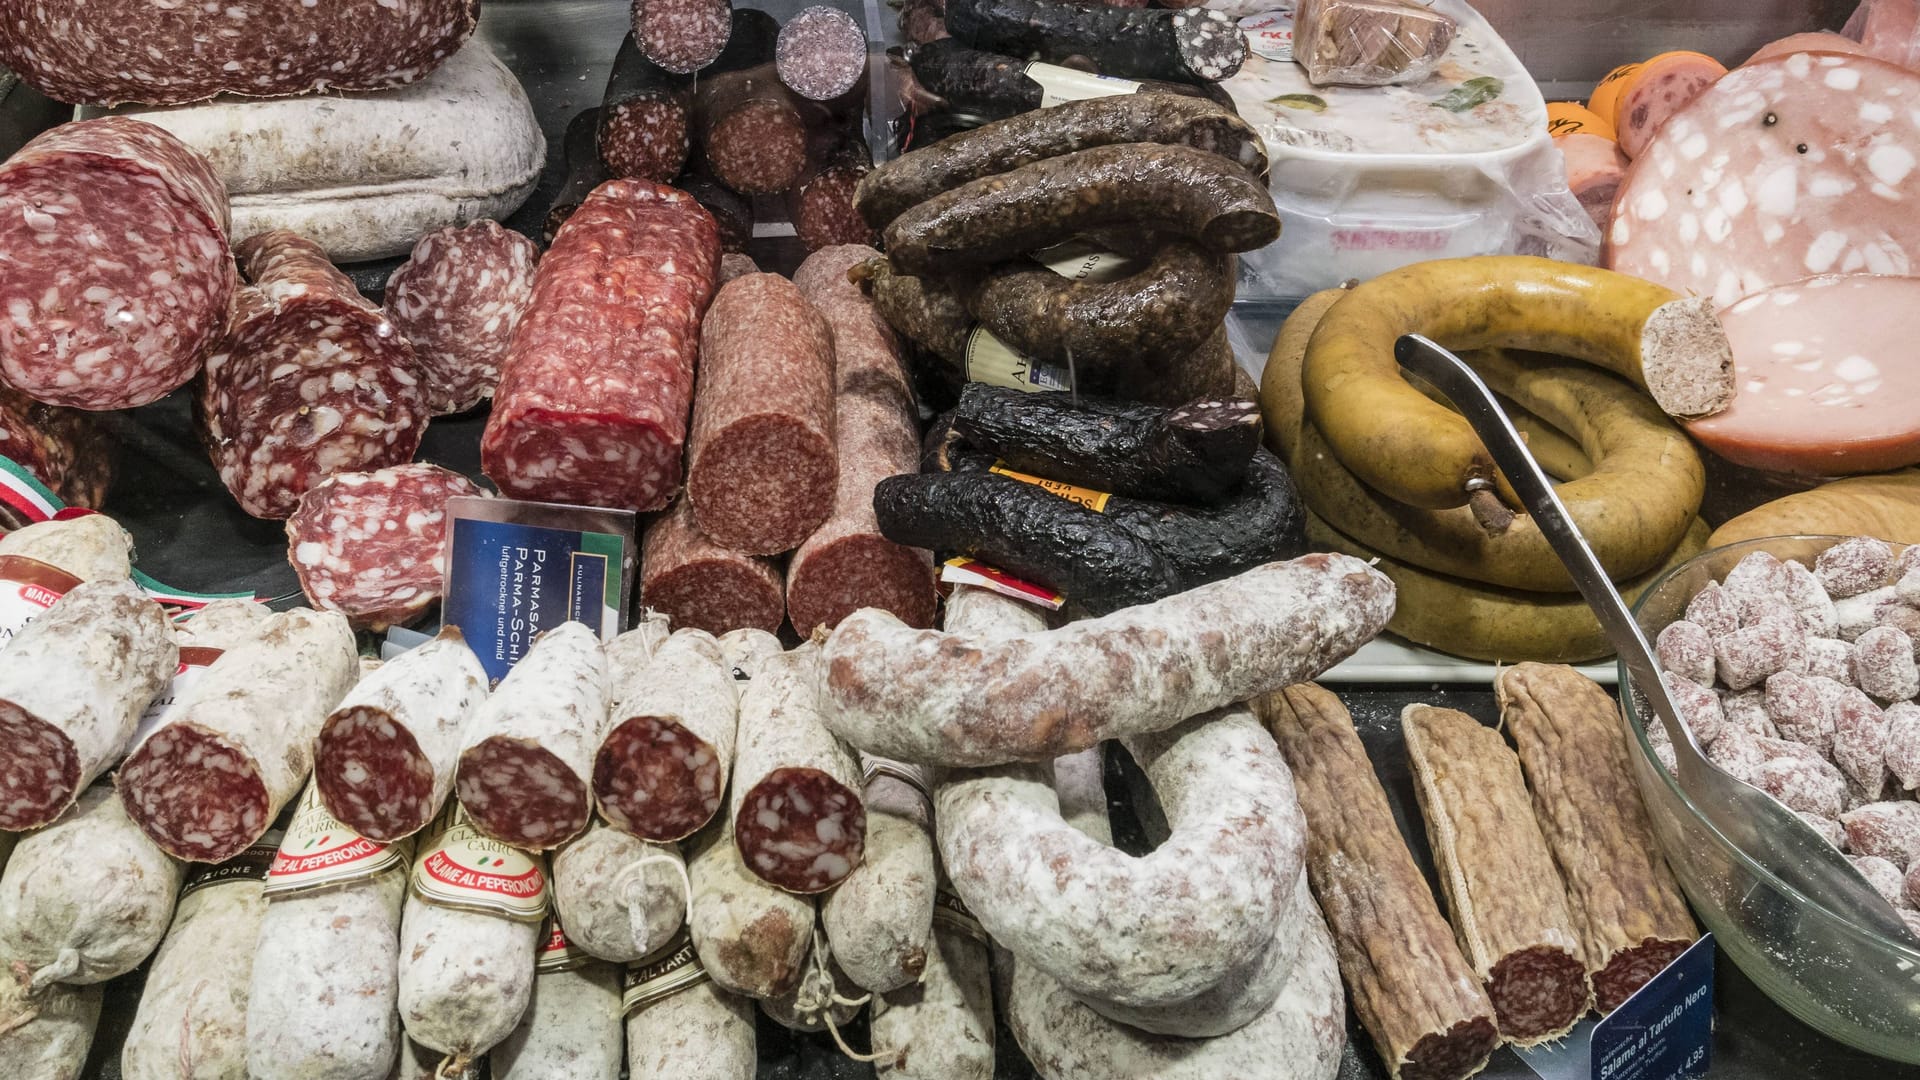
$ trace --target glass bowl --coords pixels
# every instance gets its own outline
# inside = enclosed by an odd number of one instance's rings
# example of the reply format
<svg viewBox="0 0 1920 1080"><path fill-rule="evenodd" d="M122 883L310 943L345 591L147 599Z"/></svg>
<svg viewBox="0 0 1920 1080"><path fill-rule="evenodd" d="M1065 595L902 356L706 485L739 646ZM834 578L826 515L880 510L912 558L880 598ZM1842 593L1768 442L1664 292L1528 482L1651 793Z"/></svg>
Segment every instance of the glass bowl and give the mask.
<svg viewBox="0 0 1920 1080"><path fill-rule="evenodd" d="M1807 1024L1848 1045L1897 1061L1920 1064L1920 953L1855 923L1846 914L1816 904L1736 850L1699 812L1675 778L1660 765L1649 744L1627 670L1621 666L1620 697L1630 724L1633 768L1659 844L1694 909L1728 955L1770 997ZM1758 550L1811 566L1817 554L1846 537L1799 535L1749 540L1705 551L1654 582L1632 608L1648 641L1683 614L1688 600L1708 582L1720 580L1739 560Z"/></svg>

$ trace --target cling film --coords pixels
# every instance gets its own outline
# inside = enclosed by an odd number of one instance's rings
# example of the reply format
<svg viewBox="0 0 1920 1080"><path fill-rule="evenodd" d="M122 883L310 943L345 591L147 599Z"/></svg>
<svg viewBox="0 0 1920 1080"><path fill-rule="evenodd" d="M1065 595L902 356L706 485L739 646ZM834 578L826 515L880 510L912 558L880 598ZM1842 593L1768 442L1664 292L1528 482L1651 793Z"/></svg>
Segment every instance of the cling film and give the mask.
<svg viewBox="0 0 1920 1080"><path fill-rule="evenodd" d="M433 838L423 845L413 867L411 883L414 893L428 903L501 915L514 921L539 922L547 916L549 891L543 862L536 856L484 836L472 826L458 800L453 800L426 833Z"/></svg>
<svg viewBox="0 0 1920 1080"><path fill-rule="evenodd" d="M988 471L1037 486L1050 493L1095 512L1104 512L1111 498L1111 494L1081 487L1016 471L1005 466L1003 462L997 461Z"/></svg>
<svg viewBox="0 0 1920 1080"><path fill-rule="evenodd" d="M1034 62L1027 65L1024 74L1042 87L1041 107L1050 107L1071 101L1132 94L1140 91L1142 84L1136 81L1086 72L1042 62Z"/></svg>
<svg viewBox="0 0 1920 1080"><path fill-rule="evenodd" d="M1011 348L983 327L975 327L968 335L965 354L965 372L968 380L1029 392L1072 390L1073 385L1072 375L1067 369L1028 358Z"/></svg>
<svg viewBox="0 0 1920 1080"><path fill-rule="evenodd" d="M676 993L709 979L692 944L687 931L684 927L664 947L628 966L623 983L623 1015L629 1016Z"/></svg>

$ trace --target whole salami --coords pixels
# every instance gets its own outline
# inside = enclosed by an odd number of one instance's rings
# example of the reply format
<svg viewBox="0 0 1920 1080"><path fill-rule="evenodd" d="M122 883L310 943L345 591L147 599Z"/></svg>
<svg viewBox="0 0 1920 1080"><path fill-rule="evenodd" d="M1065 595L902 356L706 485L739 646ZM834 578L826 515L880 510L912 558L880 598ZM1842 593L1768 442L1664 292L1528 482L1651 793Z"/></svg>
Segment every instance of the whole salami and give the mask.
<svg viewBox="0 0 1920 1080"><path fill-rule="evenodd" d="M412 344L431 415L463 413L491 396L511 338L529 302L540 250L532 240L489 219L459 227L446 227L420 238L408 259L387 278L383 304L396 329Z"/></svg>
<svg viewBox="0 0 1920 1080"><path fill-rule="evenodd" d="M647 666L629 666L614 677L610 693L612 722L594 758L593 787L603 815L618 828L653 841L675 841L690 835L708 822L722 806L734 753L737 708L731 674L716 639L702 630L678 630L657 648Z"/></svg>
<svg viewBox="0 0 1920 1080"><path fill-rule="evenodd" d="M681 928L689 902L688 870L677 846L649 842L597 821L583 835L554 851L551 862L554 908L573 945L600 959L621 963L637 961L660 948Z"/></svg>
<svg viewBox="0 0 1920 1080"><path fill-rule="evenodd" d="M719 290L701 328L699 376L688 459L687 491L699 530L721 544L747 553L769 555L790 550L804 540L829 514L838 471L834 439L834 349L831 328L791 281L773 273L738 277Z"/></svg>
<svg viewBox="0 0 1920 1080"><path fill-rule="evenodd" d="M314 775L324 806L341 822L372 841L394 842L421 830L437 815L453 786L462 730L487 697L487 674L457 628L447 626L434 639L391 660L360 680L323 722L315 744Z"/></svg>
<svg viewBox="0 0 1920 1080"><path fill-rule="evenodd" d="M922 778L911 767L871 759L863 764L868 775L863 794L868 819L864 859L822 902L819 915L836 964L858 986L878 994L915 983L926 968L932 944L930 935L935 909L936 867L931 830L931 808Z"/></svg>
<svg viewBox="0 0 1920 1080"><path fill-rule="evenodd" d="M590 963L575 969L541 972L534 980L531 1002L520 1025L488 1054L493 1080L605 1080L619 1075L624 1053L624 1029L622 1007L622 970L608 963Z"/></svg>
<svg viewBox="0 0 1920 1080"><path fill-rule="evenodd" d="M504 843L530 850L547 850L571 839L585 830L593 810L592 761L607 716L606 665L597 636L582 623L568 622L542 633L463 730L455 786L461 804L479 832Z"/></svg>
<svg viewBox="0 0 1920 1080"><path fill-rule="evenodd" d="M201 435L223 482L245 511L260 518L282 519L293 513L301 495L327 474L397 465L412 460L427 422L425 395L413 350L382 311L366 300L314 242L278 229L249 238L235 249L251 285L238 291L227 336L207 359L196 402Z"/></svg>
<svg viewBox="0 0 1920 1080"><path fill-rule="evenodd" d="M706 973L725 990L752 998L764 998L791 991L803 975L817 917L812 899L779 889L749 871L739 852L730 820L722 819L709 825L690 842L688 868L693 893L687 922L690 940Z"/></svg>
<svg viewBox="0 0 1920 1080"><path fill-rule="evenodd" d="M754 1080L758 1064L753 1001L727 991L708 978L690 944L682 936L653 956L628 968L625 982L626 1030L630 1077L673 1077L682 1080Z"/></svg>
<svg viewBox="0 0 1920 1080"><path fill-rule="evenodd" d="M650 511L666 506L678 484L701 320L712 295L719 256L718 232L712 216L686 193L644 181L615 179L594 190L561 228L536 275L533 298L508 351L481 448L485 473L510 497Z"/></svg>
<svg viewBox="0 0 1920 1080"><path fill-rule="evenodd" d="M85 515L77 518L42 521L13 531L0 538L0 561L9 556L33 560L81 582L112 578L125 579L130 573L132 536L106 515Z"/></svg>
<svg viewBox="0 0 1920 1080"><path fill-rule="evenodd" d="M56 982L83 984L102 982L133 970L152 952L164 936L183 877L183 867L155 846L128 818L109 786L90 787L71 811L55 823L21 839L0 878L0 956L12 965L11 977L36 994Z"/></svg>
<svg viewBox="0 0 1920 1080"><path fill-rule="evenodd" d="M224 329L237 278L226 250L229 210L225 188L207 159L155 125L124 117L107 117L62 125L40 134L0 166L0 247L9 253L0 270L0 378L34 400L91 410L122 409L152 403L192 378ZM23 17L16 5L0 17L0 53L5 53ZM17 72L23 70L17 52L6 60Z"/></svg>
<svg viewBox="0 0 1920 1080"><path fill-rule="evenodd" d="M908 376L900 358L900 341L859 288L848 281L847 271L878 255L873 249L853 244L824 248L804 261L794 275L794 284L824 317L832 333L835 395L835 440L839 461L833 505L829 516L801 545L789 562L786 585L788 613L797 632L808 636L823 626L829 630L854 611L868 606L888 611L911 627L931 626L936 598L931 553L895 544L880 534L873 507L873 487L886 476L918 471L917 412Z"/></svg>
<svg viewBox="0 0 1920 1080"><path fill-rule="evenodd" d="M713 541L698 529L690 500L683 493L666 512L646 527L642 543L640 602L648 607L668 614L675 626L702 630L717 635L735 629L750 628L772 633L778 630L786 615L779 570L772 559L741 553Z"/></svg>
<svg viewBox="0 0 1920 1080"><path fill-rule="evenodd" d="M115 447L92 417L84 412L40 403L0 383L0 454L14 461L69 506L97 508L104 499L113 478ZM0 525L14 529L30 523L11 507L0 505Z"/></svg>
<svg viewBox="0 0 1920 1080"><path fill-rule="evenodd" d="M994 1074L994 1023L989 938L950 893L936 910L924 970L916 981L875 997L871 1005L870 1028L877 1077L901 1080L991 1080Z"/></svg>
<svg viewBox="0 0 1920 1080"><path fill-rule="evenodd" d="M179 858L197 862L224 862L259 840L283 807L299 792L311 768L314 743L327 715L361 676L353 633L339 614L296 609L277 615L255 639L225 652L177 700L160 725L127 758L115 780L129 814L160 847Z"/></svg>
<svg viewBox="0 0 1920 1080"><path fill-rule="evenodd" d="M444 573L448 499L456 497L483 497L487 493L465 477L437 465L410 462L369 472L336 472L306 490L286 524L290 559L306 596L315 607L340 612L356 627L379 629L415 621L440 600Z"/></svg>
<svg viewBox="0 0 1920 1080"><path fill-rule="evenodd" d="M79 986L57 985L28 1002L22 989L9 980L0 978L0 1061L6 1061L16 1075L44 1080L81 1080L98 1022L102 1000L102 988L97 985Z"/></svg>
<svg viewBox="0 0 1920 1080"><path fill-rule="evenodd" d="M178 663L178 652L163 610L129 580L123 577L79 584L17 633L0 656L0 829L27 830L54 822L93 780L118 759L125 750L148 703L166 687Z"/></svg>
<svg viewBox="0 0 1920 1080"><path fill-rule="evenodd" d="M747 868L768 883L795 893L818 893L839 884L862 862L866 825L858 765L849 749L821 723L815 697L819 647L809 642L796 650L764 659L741 695L730 815L736 844Z"/></svg>

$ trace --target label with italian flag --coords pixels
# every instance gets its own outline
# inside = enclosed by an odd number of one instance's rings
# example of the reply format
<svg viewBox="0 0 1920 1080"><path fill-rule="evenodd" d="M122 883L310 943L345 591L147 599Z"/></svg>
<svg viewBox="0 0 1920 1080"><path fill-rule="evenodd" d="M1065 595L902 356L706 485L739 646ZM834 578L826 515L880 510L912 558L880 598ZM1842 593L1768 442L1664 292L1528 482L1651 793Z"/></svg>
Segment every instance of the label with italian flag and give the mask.
<svg viewBox="0 0 1920 1080"><path fill-rule="evenodd" d="M362 880L405 863L411 849L411 840L389 845L367 839L334 818L321 802L316 781L309 780L267 873L266 896L274 899Z"/></svg>
<svg viewBox="0 0 1920 1080"><path fill-rule="evenodd" d="M550 913L536 951L536 972L542 974L567 971L576 969L593 959L588 953L572 944L565 932L556 911Z"/></svg>
<svg viewBox="0 0 1920 1080"><path fill-rule="evenodd" d="M546 873L539 857L481 835L468 820L457 799L453 800L426 832L432 838L423 845L412 869L412 891L426 902L505 916L516 921L540 922L548 913L548 890Z"/></svg>

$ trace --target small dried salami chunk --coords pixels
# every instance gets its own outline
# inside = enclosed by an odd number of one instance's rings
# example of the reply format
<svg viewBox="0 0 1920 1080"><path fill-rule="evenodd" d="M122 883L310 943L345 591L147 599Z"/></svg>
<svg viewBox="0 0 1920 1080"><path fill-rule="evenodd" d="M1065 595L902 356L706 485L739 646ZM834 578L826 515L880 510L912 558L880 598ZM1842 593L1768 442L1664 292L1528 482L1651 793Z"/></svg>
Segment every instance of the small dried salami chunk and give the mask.
<svg viewBox="0 0 1920 1080"><path fill-rule="evenodd" d="M465 412L491 396L513 333L530 300L539 248L532 240L491 220L481 220L461 228L447 227L419 239L408 259L388 277L384 305L396 328L414 347L429 410L434 416Z"/></svg>
<svg viewBox="0 0 1920 1080"><path fill-rule="evenodd" d="M482 497L488 493L464 477L434 464L414 463L363 473L336 473L307 491L286 524L290 559L307 597L317 607L339 612L360 628L403 625L418 618L439 601L445 565L448 499L458 496Z"/></svg>
<svg viewBox="0 0 1920 1080"><path fill-rule="evenodd" d="M632 32L644 56L667 71L679 74L694 72L712 63L726 46L732 27L731 0L633 0L631 15Z"/></svg>

